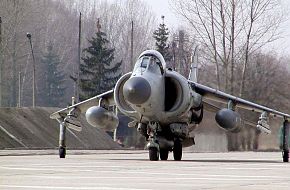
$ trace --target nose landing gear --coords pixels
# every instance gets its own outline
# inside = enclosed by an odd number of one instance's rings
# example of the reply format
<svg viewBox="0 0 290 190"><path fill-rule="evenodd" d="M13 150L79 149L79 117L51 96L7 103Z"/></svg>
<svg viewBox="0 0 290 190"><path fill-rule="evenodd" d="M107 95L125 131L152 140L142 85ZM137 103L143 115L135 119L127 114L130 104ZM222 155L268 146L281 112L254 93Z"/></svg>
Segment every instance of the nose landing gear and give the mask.
<svg viewBox="0 0 290 190"><path fill-rule="evenodd" d="M157 122L149 122L148 125L148 129L149 141L147 145L147 147L149 151L149 157L150 161L158 161L159 159L159 145L157 139L157 132L159 125Z"/></svg>
<svg viewBox="0 0 290 190"><path fill-rule="evenodd" d="M159 159L159 152L157 148L155 147L150 147L149 150L149 157L150 161L158 161Z"/></svg>

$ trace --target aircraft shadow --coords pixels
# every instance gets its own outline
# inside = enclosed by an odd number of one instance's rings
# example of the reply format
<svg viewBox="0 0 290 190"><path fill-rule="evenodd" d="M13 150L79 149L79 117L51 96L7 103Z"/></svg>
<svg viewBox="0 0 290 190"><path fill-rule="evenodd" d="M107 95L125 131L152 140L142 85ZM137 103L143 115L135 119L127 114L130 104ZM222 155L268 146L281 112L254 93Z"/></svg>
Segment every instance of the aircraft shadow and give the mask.
<svg viewBox="0 0 290 190"><path fill-rule="evenodd" d="M203 160L184 160L178 161L170 160L164 161L160 160L157 162L187 162L204 163L283 163L282 161L264 160L256 160L258 159L252 160L246 160L238 159L240 160L220 159L205 159ZM144 161L148 162L150 160L143 158L145 159L131 159L125 158L123 159L110 159L108 160L122 161L126 161L130 160L131 161Z"/></svg>
<svg viewBox="0 0 290 190"><path fill-rule="evenodd" d="M220 159L206 159L202 160L181 160L184 162L190 162L207 163L282 163L282 161L265 160L246 160L238 159L240 160Z"/></svg>

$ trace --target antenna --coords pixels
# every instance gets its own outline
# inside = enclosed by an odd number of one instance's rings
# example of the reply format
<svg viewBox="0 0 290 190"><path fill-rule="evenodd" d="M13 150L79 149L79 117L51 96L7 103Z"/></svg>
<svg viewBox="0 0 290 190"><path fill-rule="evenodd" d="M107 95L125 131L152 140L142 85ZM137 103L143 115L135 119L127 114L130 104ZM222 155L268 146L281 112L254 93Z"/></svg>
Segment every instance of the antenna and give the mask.
<svg viewBox="0 0 290 190"><path fill-rule="evenodd" d="M195 82L197 82L198 72L198 46L196 46L193 53L191 57L191 64L190 71L189 75L188 80Z"/></svg>

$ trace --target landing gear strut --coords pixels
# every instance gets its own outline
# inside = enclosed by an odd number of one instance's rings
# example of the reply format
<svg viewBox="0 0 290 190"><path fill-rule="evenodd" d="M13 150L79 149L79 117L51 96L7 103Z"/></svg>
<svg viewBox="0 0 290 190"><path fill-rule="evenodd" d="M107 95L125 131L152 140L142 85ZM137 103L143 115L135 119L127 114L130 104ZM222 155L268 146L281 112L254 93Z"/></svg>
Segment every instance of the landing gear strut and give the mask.
<svg viewBox="0 0 290 190"><path fill-rule="evenodd" d="M289 162L289 129L290 125L288 121L286 119L283 124L282 135L283 133L283 148L282 152L283 162Z"/></svg>
<svg viewBox="0 0 290 190"><path fill-rule="evenodd" d="M152 161L158 161L159 159L159 145L157 139L157 132L159 125L157 122L149 122L148 127L149 139L149 143L148 141L147 147L149 151L149 159Z"/></svg>

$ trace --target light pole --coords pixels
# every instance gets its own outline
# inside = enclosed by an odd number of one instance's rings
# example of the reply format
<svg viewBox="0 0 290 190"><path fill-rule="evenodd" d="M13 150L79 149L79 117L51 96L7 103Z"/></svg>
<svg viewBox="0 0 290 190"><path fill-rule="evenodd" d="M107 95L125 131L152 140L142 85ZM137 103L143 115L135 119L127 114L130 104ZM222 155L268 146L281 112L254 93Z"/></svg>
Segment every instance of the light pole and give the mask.
<svg viewBox="0 0 290 190"><path fill-rule="evenodd" d="M2 93L3 95L2 89L3 91L2 84L3 81L2 80L3 75L2 77L3 60L3 56L4 52L3 54L4 51L2 49L2 19L0 15L0 107L2 107Z"/></svg>
<svg viewBox="0 0 290 190"><path fill-rule="evenodd" d="M32 90L33 88L33 98L32 96L33 100L32 103L32 107L35 108L35 85L36 87L35 82L35 59L33 49L31 38L33 36L29 33L26 34L28 35L26 35L30 43L32 57L33 59L33 82L32 86L33 84Z"/></svg>

